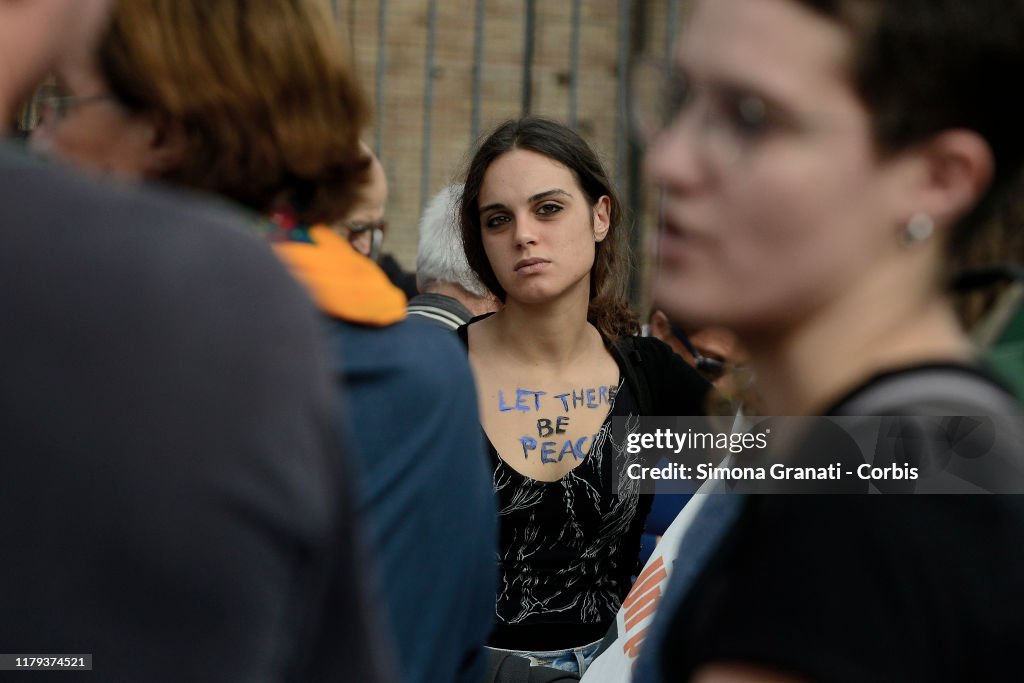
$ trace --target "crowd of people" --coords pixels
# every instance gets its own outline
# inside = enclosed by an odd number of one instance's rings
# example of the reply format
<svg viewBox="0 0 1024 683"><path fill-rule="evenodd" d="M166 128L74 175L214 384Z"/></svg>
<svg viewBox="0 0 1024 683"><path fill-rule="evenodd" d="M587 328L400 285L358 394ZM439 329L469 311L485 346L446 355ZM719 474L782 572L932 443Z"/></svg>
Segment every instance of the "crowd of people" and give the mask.
<svg viewBox="0 0 1024 683"><path fill-rule="evenodd" d="M1008 93L1024 66L1024 2L1012 0L696 0L683 26L670 67L631 76L656 80L633 105L649 183L660 190L661 215L648 335L627 302L630 225L606 169L585 138L561 122L529 115L500 123L476 144L458 181L432 199L422 219L415 277L382 252L388 191L386 169L361 140L368 107L324 0L0 0L0 133L11 135L19 111L36 115L27 141L0 140L0 196L6 245L0 253L0 287L6 296L0 471L0 652L0 670L49 654L98 681L592 682L1011 681L1024 675L1015 655L1024 644L1024 502L1024 485L1024 423L1012 420L1010 439L985 443L985 471L969 466L978 453L951 446L942 463L968 484L969 495L758 495L705 485L693 495L653 496L626 472L648 457L626 447L644 419L727 414L741 431L754 416L892 417L900 444L951 442L949 417L1021 416L1020 399L984 369L949 299L950 266L1021 184L1024 102ZM800 432L784 442L795 462L822 443Z"/></svg>

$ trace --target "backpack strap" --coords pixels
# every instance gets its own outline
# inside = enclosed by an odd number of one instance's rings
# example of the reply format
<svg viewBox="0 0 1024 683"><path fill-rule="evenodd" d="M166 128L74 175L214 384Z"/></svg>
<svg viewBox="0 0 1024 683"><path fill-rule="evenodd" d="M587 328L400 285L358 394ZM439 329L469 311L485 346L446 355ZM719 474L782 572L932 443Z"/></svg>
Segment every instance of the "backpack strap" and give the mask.
<svg viewBox="0 0 1024 683"><path fill-rule="evenodd" d="M839 406L839 415L903 415L912 413L941 415L976 414L1019 414L1019 409L1010 393L966 367L950 366L935 366L912 371L895 373L875 380Z"/></svg>

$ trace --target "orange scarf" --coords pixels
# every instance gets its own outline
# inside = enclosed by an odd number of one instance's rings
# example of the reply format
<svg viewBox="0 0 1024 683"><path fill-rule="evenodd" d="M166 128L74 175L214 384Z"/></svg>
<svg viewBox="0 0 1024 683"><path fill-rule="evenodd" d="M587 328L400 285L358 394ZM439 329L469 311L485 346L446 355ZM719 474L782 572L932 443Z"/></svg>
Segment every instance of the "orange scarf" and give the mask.
<svg viewBox="0 0 1024 683"><path fill-rule="evenodd" d="M354 250L349 243L326 226L319 225L309 228L310 243L289 241L275 242L273 247L295 277L307 287L320 311L348 322L374 326L385 326L404 319L406 310L406 299L404 293L389 281L385 273L371 260Z"/></svg>

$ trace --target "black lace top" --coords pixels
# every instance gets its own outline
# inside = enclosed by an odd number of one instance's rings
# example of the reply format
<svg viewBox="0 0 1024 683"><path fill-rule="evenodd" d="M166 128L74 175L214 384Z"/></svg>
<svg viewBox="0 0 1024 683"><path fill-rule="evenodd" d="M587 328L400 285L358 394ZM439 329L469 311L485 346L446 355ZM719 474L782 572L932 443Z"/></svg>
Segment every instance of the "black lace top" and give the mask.
<svg viewBox="0 0 1024 683"><path fill-rule="evenodd" d="M487 443L493 467L493 485L498 502L500 534L497 555L500 577L496 603L496 624L489 644L499 648L535 651L557 650L589 644L604 637L630 587L632 576L636 573L642 532L653 498L640 493L640 482L623 475L629 466L646 456L628 454L623 443L616 443L612 433L612 418L628 418L626 432L635 430L640 410L635 391L644 390L652 415L701 415L708 383L658 339L633 337L632 352L625 354L608 345L619 368L619 384L607 415L586 458L560 480L545 483L520 474L501 459L491 443ZM459 338L468 346L466 325L458 329ZM639 386L626 378L643 377Z"/></svg>
<svg viewBox="0 0 1024 683"><path fill-rule="evenodd" d="M611 418L638 414L634 394L621 379L618 393L586 459L558 481L543 482L524 476L505 463L488 440L493 466L493 482L499 505L500 532L498 554L500 576L496 607L496 625L490 643L497 647L527 650L557 650L586 644L602 638L630 587L631 576L635 574L641 535L651 504L650 496L640 496L637 481L619 475L619 490L612 490L612 469L622 471L640 456L631 456L611 438Z"/></svg>

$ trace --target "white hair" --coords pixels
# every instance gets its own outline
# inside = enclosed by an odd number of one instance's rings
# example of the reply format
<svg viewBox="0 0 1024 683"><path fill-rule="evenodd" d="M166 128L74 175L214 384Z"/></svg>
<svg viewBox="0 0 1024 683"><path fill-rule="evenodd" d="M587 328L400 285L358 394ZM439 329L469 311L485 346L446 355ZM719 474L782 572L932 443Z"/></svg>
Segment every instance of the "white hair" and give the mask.
<svg viewBox="0 0 1024 683"><path fill-rule="evenodd" d="M469 266L464 251L458 217L458 206L464 186L460 183L446 187L430 200L419 223L419 240L416 263L417 286L422 291L437 283L452 283L460 286L474 296L483 297L489 293Z"/></svg>

